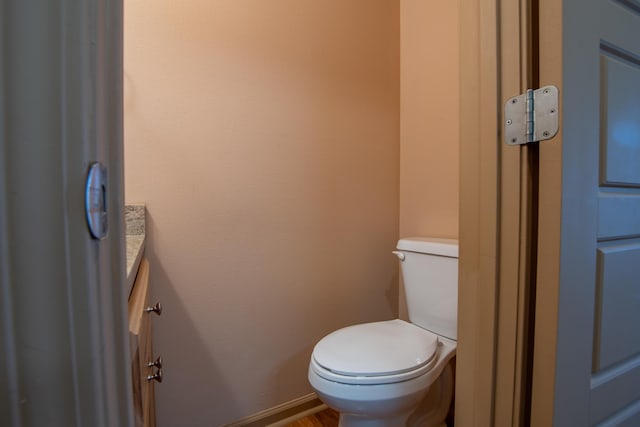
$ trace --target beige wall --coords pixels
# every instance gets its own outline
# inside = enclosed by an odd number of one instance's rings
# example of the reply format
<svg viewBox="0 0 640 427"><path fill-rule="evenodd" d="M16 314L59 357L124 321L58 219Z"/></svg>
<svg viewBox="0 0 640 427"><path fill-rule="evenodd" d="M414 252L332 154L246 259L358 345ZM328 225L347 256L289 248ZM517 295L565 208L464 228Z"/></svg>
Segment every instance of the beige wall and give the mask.
<svg viewBox="0 0 640 427"><path fill-rule="evenodd" d="M459 92L458 1L400 0L401 30L400 44L401 56L400 79L401 84L400 121L400 237L423 236L458 238L458 192ZM400 316L406 319L406 307L402 288L400 294Z"/></svg>
<svg viewBox="0 0 640 427"><path fill-rule="evenodd" d="M458 30L458 1L441 2L418 0L401 0L401 125L400 186L400 235L404 237L415 235L454 238L458 238L458 126L459 112L458 69L459 65Z"/></svg>
<svg viewBox="0 0 640 427"><path fill-rule="evenodd" d="M148 203L148 242L153 298L161 300L166 310L155 323L155 353L164 356L166 380L156 388L160 426L217 426L311 392L305 374L313 343L330 331L347 324L393 318L397 313L397 262L390 255L398 235L399 177L399 2L382 0L330 0L303 2L296 0L133 0L125 2L125 131L126 201ZM454 174L452 169L428 170L440 165L432 158L424 173L406 158L433 149L438 158L453 156L440 128L420 151L415 146L431 120L416 126L404 149L403 200L405 231L434 217L433 225L443 235L455 235L455 220L446 212L429 208L408 223L425 205L415 202L409 214L407 197L432 198L440 195L426 188L432 175ZM406 187L411 176L423 180L424 186ZM430 231L427 224L414 231Z"/></svg>

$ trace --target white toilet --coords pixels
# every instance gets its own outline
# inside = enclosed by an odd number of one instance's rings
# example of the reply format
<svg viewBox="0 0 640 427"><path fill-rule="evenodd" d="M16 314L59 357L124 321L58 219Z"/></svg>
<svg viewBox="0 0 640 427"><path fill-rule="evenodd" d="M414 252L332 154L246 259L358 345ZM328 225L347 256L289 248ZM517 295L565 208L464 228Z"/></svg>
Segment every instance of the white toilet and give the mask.
<svg viewBox="0 0 640 427"><path fill-rule="evenodd" d="M451 361L456 352L457 336L458 244L456 240L428 238L409 238L400 240L394 253L400 258L410 323L399 319L356 325L337 330L320 340L314 348L308 373L310 383L324 403L340 412L340 427L361 427L444 426L452 398L454 383Z"/></svg>

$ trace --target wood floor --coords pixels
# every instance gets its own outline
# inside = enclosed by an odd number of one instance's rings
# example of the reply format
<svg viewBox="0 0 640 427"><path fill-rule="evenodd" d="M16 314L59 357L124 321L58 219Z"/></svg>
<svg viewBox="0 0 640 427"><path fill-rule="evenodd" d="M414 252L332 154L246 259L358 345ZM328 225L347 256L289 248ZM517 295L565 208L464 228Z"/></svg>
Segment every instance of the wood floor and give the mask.
<svg viewBox="0 0 640 427"><path fill-rule="evenodd" d="M326 409L315 414L298 420L286 426L287 427L338 427L339 421L339 413L331 409ZM450 413L446 421L446 426L454 426L453 417L453 413Z"/></svg>
<svg viewBox="0 0 640 427"><path fill-rule="evenodd" d="M298 420L290 424L286 427L338 427L339 413L331 409L326 409L317 413Z"/></svg>

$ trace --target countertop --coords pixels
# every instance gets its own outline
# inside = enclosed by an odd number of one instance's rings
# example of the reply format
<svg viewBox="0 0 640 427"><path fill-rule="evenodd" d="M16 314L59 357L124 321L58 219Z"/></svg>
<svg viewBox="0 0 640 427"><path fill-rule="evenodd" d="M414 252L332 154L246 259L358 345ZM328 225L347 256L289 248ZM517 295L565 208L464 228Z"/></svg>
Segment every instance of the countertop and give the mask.
<svg viewBox="0 0 640 427"><path fill-rule="evenodd" d="M143 252L145 247L146 231L145 217L146 211L145 205L139 204L125 205L125 225L126 229L125 233L126 247L126 283L127 289L131 290L134 282Z"/></svg>

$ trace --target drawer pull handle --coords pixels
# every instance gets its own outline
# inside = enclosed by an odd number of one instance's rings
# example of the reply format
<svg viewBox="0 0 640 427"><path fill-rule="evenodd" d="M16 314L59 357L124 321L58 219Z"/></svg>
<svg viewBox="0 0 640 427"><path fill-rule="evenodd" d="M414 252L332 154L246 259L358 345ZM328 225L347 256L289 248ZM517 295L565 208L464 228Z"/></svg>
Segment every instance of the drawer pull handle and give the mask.
<svg viewBox="0 0 640 427"><path fill-rule="evenodd" d="M147 381L152 381L154 380L160 383L162 382L163 378L163 373L161 369L158 369L158 370L155 374L146 376Z"/></svg>
<svg viewBox="0 0 640 427"><path fill-rule="evenodd" d="M162 311L162 306L159 301L153 306L147 307L144 311L148 313L151 312L153 312L157 314L157 315L161 315Z"/></svg>
<svg viewBox="0 0 640 427"><path fill-rule="evenodd" d="M162 358L161 356L157 356L159 357L154 361L148 362L147 365L149 367L155 367L159 369L163 368L162 367Z"/></svg>

